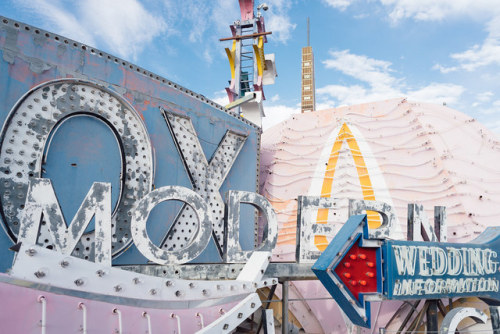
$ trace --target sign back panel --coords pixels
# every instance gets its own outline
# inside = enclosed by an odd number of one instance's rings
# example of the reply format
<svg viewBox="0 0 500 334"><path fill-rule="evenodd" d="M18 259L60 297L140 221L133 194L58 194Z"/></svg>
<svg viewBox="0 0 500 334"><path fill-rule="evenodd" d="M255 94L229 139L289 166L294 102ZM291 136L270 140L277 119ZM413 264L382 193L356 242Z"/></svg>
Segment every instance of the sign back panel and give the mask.
<svg viewBox="0 0 500 334"><path fill-rule="evenodd" d="M5 233L0 234L0 270L5 271L9 266L13 255L8 249L16 238L29 180L41 177L51 179L66 221L71 221L94 181L112 183L114 264L145 264L145 259L130 242L129 212L142 195L162 186L175 185L187 187L199 193L212 207L212 212L216 217L213 227L214 233L208 246L196 262L220 262L224 231L222 199L227 190L257 191L258 183L260 129L249 122L228 112L203 96L135 65L91 47L49 32L2 17L0 24L0 121L3 125L0 158L1 216ZM147 222L148 233L156 244L166 249L178 249L196 233L197 218L185 210L180 202L169 201L154 208ZM240 241L243 249L253 249L255 241L255 213L253 208L242 206L241 215ZM83 258L92 258L92 223L73 254ZM38 243L50 248L52 240L44 237L43 221Z"/></svg>

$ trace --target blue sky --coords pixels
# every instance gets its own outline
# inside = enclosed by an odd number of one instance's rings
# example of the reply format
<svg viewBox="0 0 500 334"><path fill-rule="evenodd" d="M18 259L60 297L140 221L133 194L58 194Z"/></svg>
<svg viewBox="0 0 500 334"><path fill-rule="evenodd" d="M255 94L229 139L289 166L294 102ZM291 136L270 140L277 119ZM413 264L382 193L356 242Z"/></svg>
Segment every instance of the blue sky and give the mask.
<svg viewBox="0 0 500 334"><path fill-rule="evenodd" d="M270 8L265 14L267 30L273 32L265 48L265 53L275 53L278 77L274 85L265 87L266 99L264 129L300 110L300 48L306 45L306 17L311 19L311 43L315 54L317 110L397 97L407 97L412 100L445 104L477 119L496 133L500 132L500 4L498 0L266 0ZM223 47L230 47L230 42L219 42L218 38L230 36L229 24L240 17L237 0L89 0L83 1L53 0L5 0L0 3L0 14L54 32L93 46L132 62L225 105L225 89L231 76Z"/></svg>

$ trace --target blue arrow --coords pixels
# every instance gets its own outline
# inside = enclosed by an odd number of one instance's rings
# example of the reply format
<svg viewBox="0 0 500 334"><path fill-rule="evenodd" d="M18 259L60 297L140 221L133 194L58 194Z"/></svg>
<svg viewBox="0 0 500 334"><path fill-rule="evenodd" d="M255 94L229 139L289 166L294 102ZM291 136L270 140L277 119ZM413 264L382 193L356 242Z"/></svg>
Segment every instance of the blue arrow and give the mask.
<svg viewBox="0 0 500 334"><path fill-rule="evenodd" d="M365 327L370 327L370 301L389 299L405 300L418 299L435 299L473 296L479 297L490 305L500 306L500 227L488 228L478 238L467 244L411 241L377 240L369 237L366 215L351 216L313 266L312 270L341 308L354 324Z"/></svg>
<svg viewBox="0 0 500 334"><path fill-rule="evenodd" d="M313 266L312 270L341 308L354 324L365 327L370 327L370 305L367 297L371 295L380 301L382 292L382 275L380 242L367 240L368 230L366 215L357 215L349 218ZM369 262L360 251L363 248L370 248L375 259ZM375 287L368 292L363 288L370 285L366 282L371 278L376 280ZM373 270L363 265L373 263ZM374 276L367 278L363 276L371 272ZM363 281L367 285L362 285Z"/></svg>

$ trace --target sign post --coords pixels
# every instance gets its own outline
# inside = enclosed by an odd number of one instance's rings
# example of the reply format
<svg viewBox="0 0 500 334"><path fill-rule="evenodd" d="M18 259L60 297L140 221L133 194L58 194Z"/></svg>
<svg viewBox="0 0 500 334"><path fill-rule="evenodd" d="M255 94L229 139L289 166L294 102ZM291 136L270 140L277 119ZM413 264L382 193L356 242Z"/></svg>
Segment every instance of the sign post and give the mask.
<svg viewBox="0 0 500 334"><path fill-rule="evenodd" d="M474 296L479 297L490 305L500 305L500 274L498 265L500 248L500 227L488 228L478 238L467 244L436 242L404 241L369 238L369 229L367 224L366 215L351 216L312 268L314 272L343 310L356 325L370 327L369 301L389 299L393 300L436 299Z"/></svg>

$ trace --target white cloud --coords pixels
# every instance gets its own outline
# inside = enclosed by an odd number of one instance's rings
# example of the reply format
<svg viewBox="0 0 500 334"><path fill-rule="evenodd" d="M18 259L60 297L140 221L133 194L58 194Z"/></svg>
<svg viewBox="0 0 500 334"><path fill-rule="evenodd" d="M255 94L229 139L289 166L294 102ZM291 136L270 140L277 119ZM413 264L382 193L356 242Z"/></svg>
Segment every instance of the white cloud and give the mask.
<svg viewBox="0 0 500 334"><path fill-rule="evenodd" d="M217 103L222 106L227 106L225 105L229 104L229 99L225 90L222 90L215 92L213 98L212 96L211 100Z"/></svg>
<svg viewBox="0 0 500 334"><path fill-rule="evenodd" d="M476 94L476 100L479 102L487 102L491 101L491 100L494 95L494 93L490 91L487 91L482 93Z"/></svg>
<svg viewBox="0 0 500 334"><path fill-rule="evenodd" d="M285 43L291 38L291 34L297 25L292 23L290 16L289 17L288 12L291 6L291 2L287 0L269 0L265 2L270 6L267 12L265 12L265 23L267 31L272 31L272 35L269 36L269 39L277 41L281 43Z"/></svg>
<svg viewBox="0 0 500 334"><path fill-rule="evenodd" d="M289 118L294 114L297 114L301 112L299 107L291 107L283 105L265 105L265 109L266 118L265 116L262 121L262 125L263 131Z"/></svg>
<svg viewBox="0 0 500 334"><path fill-rule="evenodd" d="M229 25L235 20L241 16L239 8L238 2L233 0L218 0L214 1L210 1L210 3L215 3L211 10L210 19L215 28L216 33L219 37L221 36L230 35Z"/></svg>
<svg viewBox="0 0 500 334"><path fill-rule="evenodd" d="M336 104L335 101L328 99L322 99L322 101L316 101L316 110L324 110L332 108L342 106Z"/></svg>
<svg viewBox="0 0 500 334"><path fill-rule="evenodd" d="M483 115L495 115L495 119L489 119L487 123L489 127L492 122L498 124L498 129L500 129L500 120L496 119L498 118L497 114L500 114L500 100L497 100L492 103L488 105L482 107L482 103L478 102L473 103L472 107L476 107L478 112ZM500 133L500 131L497 132Z"/></svg>
<svg viewBox="0 0 500 334"><path fill-rule="evenodd" d="M272 102L276 102L280 100L280 98L279 94L277 94L273 96L270 100Z"/></svg>
<svg viewBox="0 0 500 334"><path fill-rule="evenodd" d="M29 10L43 17L43 20L47 21L47 26L55 27L52 31L69 38L76 40L85 44L92 45L96 44L91 32L87 28L82 25L78 16L64 9L64 7L60 1L32 0L23 0L19 2L19 4Z"/></svg>
<svg viewBox="0 0 500 334"><path fill-rule="evenodd" d="M469 71L473 71L480 67L491 65L500 65L500 37L497 31L490 31L489 36L484 41L482 45L477 45L461 53L455 53L451 55L451 58L455 60L460 64L460 68Z"/></svg>
<svg viewBox="0 0 500 334"><path fill-rule="evenodd" d="M432 83L425 87L421 88L417 90L407 92L406 96L411 100L422 101L440 104L438 103L454 104L458 103L459 99L465 90L463 86L452 84L446 84Z"/></svg>
<svg viewBox="0 0 500 334"><path fill-rule="evenodd" d="M353 54L348 50L330 52L331 58L323 62L326 68L334 69L359 81L359 84L347 85L329 85L317 89L317 94L322 98L328 97L332 98L339 104L344 104L349 105L393 98L407 96L412 99L424 102L441 103L445 102L449 104L457 103L465 90L462 86L452 84L440 83L432 83L427 86L409 90L406 87L404 79L395 77L394 72L391 68L391 62L370 58L366 56Z"/></svg>
<svg viewBox="0 0 500 334"><path fill-rule="evenodd" d="M323 0L324 3L329 6L341 10L339 11L343 11L352 4L355 0Z"/></svg>
<svg viewBox="0 0 500 334"><path fill-rule="evenodd" d="M166 30L166 25L162 18L151 13L146 10L141 3L136 0L110 0L106 1L98 0L88 0L79 2L82 16L82 24L95 34L95 38L104 44L106 44L119 55L126 58L131 57L135 60L145 47L152 42L152 40Z"/></svg>
<svg viewBox="0 0 500 334"><path fill-rule="evenodd" d="M146 10L141 3L136 0L90 0L78 2L74 8L69 9L64 6L64 2L40 0L23 0L20 4L49 21L50 29L60 34L83 43L99 47L106 46L110 51L124 58L131 58L135 60L145 47L157 36L166 31L167 26L161 17L155 15Z"/></svg>
<svg viewBox="0 0 500 334"><path fill-rule="evenodd" d="M482 43L474 46L464 51L454 53L449 56L459 65L455 66L444 66L440 64L436 64L433 68L444 74L460 70L473 71L480 67L491 65L500 65L500 8L498 0L418 0L379 0L382 4L388 7L390 11L389 16L394 23L396 23L401 20L410 18L418 21L440 21L452 18L467 18L485 23L485 29L488 35Z"/></svg>
<svg viewBox="0 0 500 334"><path fill-rule="evenodd" d="M393 72L390 68L391 62L373 59L363 55L358 55L350 53L350 50L344 50L342 51L333 51L329 53L333 57L322 62L326 68L331 68L341 71L345 74L364 82L368 83L373 86L392 86L397 80L389 73Z"/></svg>
<svg viewBox="0 0 500 334"><path fill-rule="evenodd" d="M496 119L494 120L490 120L492 121L488 122L488 128L493 132L498 135L499 133L500 135L500 120Z"/></svg>
<svg viewBox="0 0 500 334"><path fill-rule="evenodd" d="M475 18L479 18L485 15L490 15L498 6L498 2L494 0L410 0L379 0L383 5L389 7L390 12L389 17L395 22L406 18L410 18L421 21L439 21L444 19L462 16L466 15Z"/></svg>
<svg viewBox="0 0 500 334"><path fill-rule="evenodd" d="M337 85L330 85L317 89L318 95L325 95L333 97L341 104L352 104L390 98L401 96L401 92L395 88L399 86L402 80L397 78L392 75L394 71L390 68L391 62L370 58L363 55L356 55L347 50L340 51L330 52L331 58L322 62L326 68L333 69L341 72L346 75L358 80L365 84L364 86L358 84L349 86Z"/></svg>
<svg viewBox="0 0 500 334"><path fill-rule="evenodd" d="M448 67L438 64L435 64L432 68L433 70L437 70L444 74L454 72L460 69L460 68L456 66L452 66Z"/></svg>

